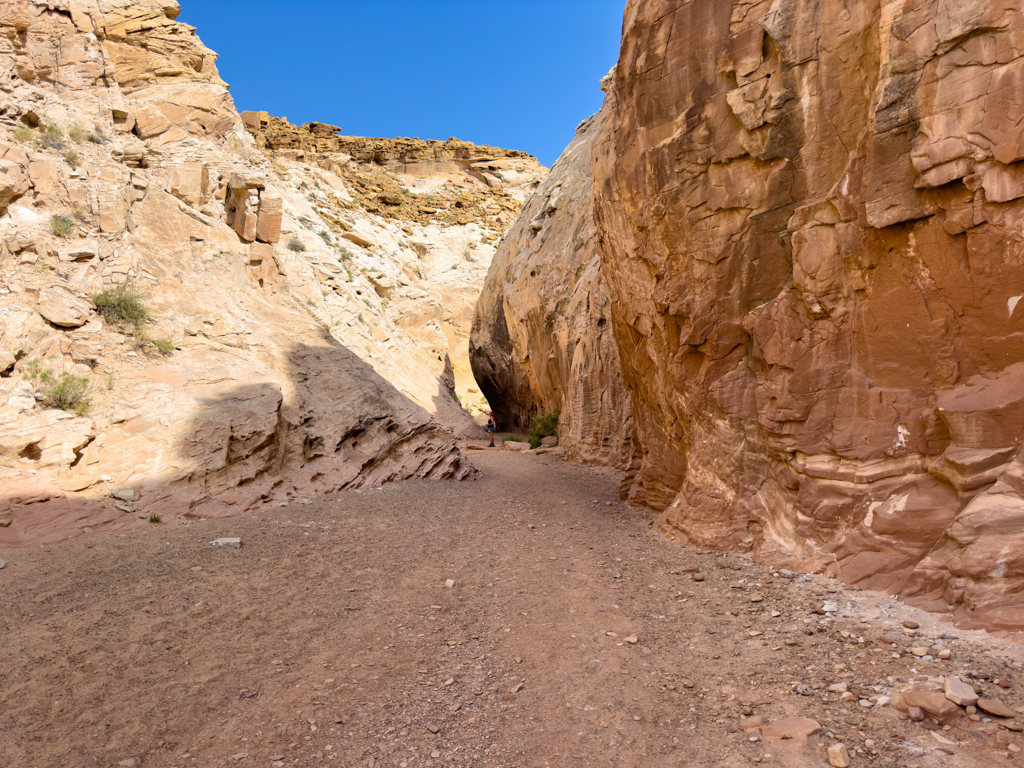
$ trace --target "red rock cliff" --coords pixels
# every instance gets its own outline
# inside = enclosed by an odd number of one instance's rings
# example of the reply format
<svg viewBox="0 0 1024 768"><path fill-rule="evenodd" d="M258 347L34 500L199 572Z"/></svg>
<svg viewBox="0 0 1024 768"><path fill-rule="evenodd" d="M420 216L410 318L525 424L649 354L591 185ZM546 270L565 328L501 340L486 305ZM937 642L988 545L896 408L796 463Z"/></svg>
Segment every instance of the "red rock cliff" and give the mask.
<svg viewBox="0 0 1024 768"><path fill-rule="evenodd" d="M831 571L852 584L886 589L934 610L953 610L961 623L1017 630L1024 623L1024 461L1018 453L1024 428L1024 234L1024 16L1018 1L866 0L631 0L626 8L623 43L603 127L593 141L593 198L600 266L597 291L607 291L626 395L612 392L617 402L631 403L639 442L628 497L660 511L663 530L700 546L743 549L774 563ZM541 296L540 306L504 307L502 318L527 319L526 326L508 329L513 360L545 348L530 332L528 317L560 305ZM544 400L546 368L535 363L509 397L518 409ZM547 240L542 253L569 262L574 248ZM524 245L518 258L528 270L538 253ZM593 329L580 328L564 347L593 336ZM506 306L522 293L515 282L503 293Z"/></svg>

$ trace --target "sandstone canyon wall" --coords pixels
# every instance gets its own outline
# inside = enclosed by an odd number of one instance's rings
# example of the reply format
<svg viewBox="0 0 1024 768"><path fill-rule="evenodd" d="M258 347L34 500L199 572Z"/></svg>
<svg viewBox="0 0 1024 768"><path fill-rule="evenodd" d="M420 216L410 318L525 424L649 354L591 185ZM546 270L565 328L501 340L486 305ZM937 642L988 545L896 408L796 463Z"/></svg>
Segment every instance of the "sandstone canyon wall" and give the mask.
<svg viewBox="0 0 1024 768"><path fill-rule="evenodd" d="M883 589L929 609L952 612L961 625L1024 629L1024 306L1024 12L1009 0L691 0L631 0L626 7L621 55L593 151L593 200L601 278L610 299L610 316L637 437L627 497L661 512L661 529L702 547L735 548L776 564L829 571L853 584ZM524 245L491 274L488 287L512 307L490 300L490 345L503 346L522 370L511 374L489 363L516 419L555 400L548 350L557 344L532 338L537 315L558 305L554 298L529 299L499 284L506 272L525 281L533 251ZM575 258L571 236L546 243L546 273L570 272ZM573 342L597 337L589 327Z"/></svg>
<svg viewBox="0 0 1024 768"><path fill-rule="evenodd" d="M8 0L0 3L0 486L0 547L47 543L89 533L143 526L150 513L167 520L229 515L297 498L406 478L467 478L474 472L457 449L454 436L478 429L456 399L458 380L468 395L468 333L475 298L500 234L546 171L528 156L458 144L453 153L482 166L432 167L419 173L334 152L260 152L194 29L174 20L180 9L173 0ZM154 321L139 334L104 321L89 297L128 279L144 291ZM41 373L79 375L88 381L89 407L80 413L47 407ZM70 232L54 227L55 216L70 224Z"/></svg>
<svg viewBox="0 0 1024 768"><path fill-rule="evenodd" d="M591 158L594 141L606 126L606 110L581 124L576 136L500 244L478 303L470 350L475 376L488 400L493 403L498 428L528 432L533 418L560 411L559 435L568 459L626 467L634 453L630 399L621 379L617 350L610 322L610 300L601 275L593 213Z"/></svg>
<svg viewBox="0 0 1024 768"><path fill-rule="evenodd" d="M665 529L702 546L743 547L772 562L832 567L849 583L878 587L986 626L1024 627L1024 503L1019 452L1024 426L1024 317L1016 306L1024 292L1024 169L1024 19L1019 3L989 0L689 2L645 0L628 4L610 126L595 152L596 212L622 362L644 451L631 497L664 509Z"/></svg>
<svg viewBox="0 0 1024 768"><path fill-rule="evenodd" d="M470 369L468 346L473 312L499 239L547 172L533 157L521 152L471 144L457 140L381 139L339 136L340 128L318 122L296 127L267 113L243 112L242 118L258 146L264 148L284 196L283 245L301 240L301 275L293 271L288 290L300 292L300 299L333 334L396 387L435 416L459 438L487 437L471 416L488 409ZM282 253L295 255L286 245Z"/></svg>

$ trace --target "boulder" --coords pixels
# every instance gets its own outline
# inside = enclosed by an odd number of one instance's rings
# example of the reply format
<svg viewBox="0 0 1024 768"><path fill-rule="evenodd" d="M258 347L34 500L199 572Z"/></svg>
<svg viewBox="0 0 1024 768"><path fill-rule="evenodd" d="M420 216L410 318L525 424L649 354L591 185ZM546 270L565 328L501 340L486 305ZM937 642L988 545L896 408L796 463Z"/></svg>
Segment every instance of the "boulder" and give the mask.
<svg viewBox="0 0 1024 768"><path fill-rule="evenodd" d="M30 185L27 169L17 162L6 159L0 159L0 210L5 209L9 204L28 192Z"/></svg>
<svg viewBox="0 0 1024 768"><path fill-rule="evenodd" d="M78 262L91 261L99 256L99 246L96 240L90 239L81 239L74 242L69 246L59 250L59 259L63 262Z"/></svg>
<svg viewBox="0 0 1024 768"><path fill-rule="evenodd" d="M248 171L246 172L235 172L230 177L228 186L230 190L234 191L245 190L261 190L265 188L267 183L267 179L262 173Z"/></svg>
<svg viewBox="0 0 1024 768"><path fill-rule="evenodd" d="M40 315L53 324L63 327L78 327L84 325L88 320L92 308L89 303L77 297L67 289L59 286L54 286L41 291L39 297L36 308Z"/></svg>
<svg viewBox="0 0 1024 768"><path fill-rule="evenodd" d="M354 232L344 232L341 236L345 239L360 247L370 249L373 245L372 241Z"/></svg>
<svg viewBox="0 0 1024 768"><path fill-rule="evenodd" d="M522 452L529 452L531 448L530 444L526 442L521 442L508 440L503 443L503 451Z"/></svg>

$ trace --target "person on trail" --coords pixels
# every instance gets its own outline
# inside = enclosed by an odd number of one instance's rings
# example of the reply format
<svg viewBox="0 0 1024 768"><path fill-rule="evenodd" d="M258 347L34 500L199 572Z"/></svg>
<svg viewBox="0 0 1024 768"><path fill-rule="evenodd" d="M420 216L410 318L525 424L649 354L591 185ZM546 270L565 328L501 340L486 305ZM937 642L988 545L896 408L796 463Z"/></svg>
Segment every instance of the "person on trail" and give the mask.
<svg viewBox="0 0 1024 768"><path fill-rule="evenodd" d="M489 412L488 416L487 429L489 434L490 442L489 447L495 447L494 438L495 428L495 424L493 420L493 412Z"/></svg>

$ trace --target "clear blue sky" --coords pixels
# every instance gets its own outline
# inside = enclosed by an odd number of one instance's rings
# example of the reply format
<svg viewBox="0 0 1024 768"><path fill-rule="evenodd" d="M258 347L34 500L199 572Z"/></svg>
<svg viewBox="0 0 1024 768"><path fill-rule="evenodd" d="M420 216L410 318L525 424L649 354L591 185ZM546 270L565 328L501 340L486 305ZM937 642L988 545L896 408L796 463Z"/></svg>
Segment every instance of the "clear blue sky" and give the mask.
<svg viewBox="0 0 1024 768"><path fill-rule="evenodd" d="M299 124L315 120L340 125L346 135L415 136L426 139L460 139L530 152L550 166L572 138L578 123L601 107L599 81L617 60L625 0L287 0L183 0L180 20L195 26L204 43L220 55L218 66L240 110L265 110Z"/></svg>

